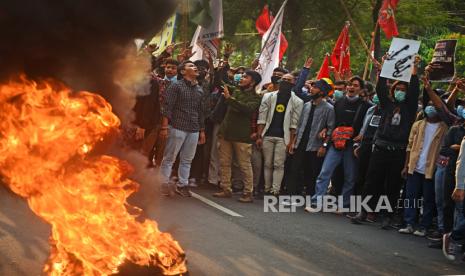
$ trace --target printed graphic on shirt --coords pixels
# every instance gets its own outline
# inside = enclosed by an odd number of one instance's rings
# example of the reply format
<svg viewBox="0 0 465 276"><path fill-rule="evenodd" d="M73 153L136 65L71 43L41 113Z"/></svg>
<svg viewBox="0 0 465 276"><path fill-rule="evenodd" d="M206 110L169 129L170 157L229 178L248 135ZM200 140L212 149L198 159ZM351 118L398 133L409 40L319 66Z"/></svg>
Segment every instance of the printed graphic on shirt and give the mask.
<svg viewBox="0 0 465 276"><path fill-rule="evenodd" d="M377 115L373 115L370 121L369 125L372 127L379 127L380 122L381 118L381 116Z"/></svg>
<svg viewBox="0 0 465 276"><path fill-rule="evenodd" d="M400 125L401 117L400 113L395 113L393 117L392 116L391 125L395 125L396 126Z"/></svg>
<svg viewBox="0 0 465 276"><path fill-rule="evenodd" d="M276 107L276 112L281 113L285 111L286 107L282 104L278 104Z"/></svg>

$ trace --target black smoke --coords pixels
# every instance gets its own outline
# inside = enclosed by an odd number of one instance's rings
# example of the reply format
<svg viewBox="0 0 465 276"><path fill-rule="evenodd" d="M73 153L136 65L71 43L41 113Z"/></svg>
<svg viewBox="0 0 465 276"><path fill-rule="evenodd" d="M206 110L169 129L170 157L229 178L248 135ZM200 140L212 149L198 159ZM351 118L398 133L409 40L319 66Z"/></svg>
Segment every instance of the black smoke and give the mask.
<svg viewBox="0 0 465 276"><path fill-rule="evenodd" d="M19 73L24 73L31 78L53 78L66 82L74 88L92 91L97 91L110 100L114 91L118 89L114 84L114 74L119 61L127 52L128 47L132 42L134 38L147 38L155 34L165 21L174 12L177 0L0 0L0 82Z"/></svg>

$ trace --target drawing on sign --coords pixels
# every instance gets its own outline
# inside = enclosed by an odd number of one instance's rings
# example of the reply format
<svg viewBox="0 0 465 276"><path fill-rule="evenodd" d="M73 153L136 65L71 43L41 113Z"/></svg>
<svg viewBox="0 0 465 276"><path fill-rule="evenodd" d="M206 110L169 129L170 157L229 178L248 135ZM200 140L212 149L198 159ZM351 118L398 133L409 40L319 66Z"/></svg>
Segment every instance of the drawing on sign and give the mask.
<svg viewBox="0 0 465 276"><path fill-rule="evenodd" d="M382 69L380 76L391 79L409 82L411 77L413 65L415 57L418 52L420 45L419 41L403 39L399 38L394 38L392 42Z"/></svg>

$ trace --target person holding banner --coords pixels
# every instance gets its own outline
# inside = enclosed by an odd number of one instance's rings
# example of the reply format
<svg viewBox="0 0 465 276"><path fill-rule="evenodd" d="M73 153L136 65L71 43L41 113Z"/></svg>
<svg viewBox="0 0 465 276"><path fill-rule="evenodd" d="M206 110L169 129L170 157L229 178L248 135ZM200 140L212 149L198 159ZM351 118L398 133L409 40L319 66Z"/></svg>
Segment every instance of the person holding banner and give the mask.
<svg viewBox="0 0 465 276"><path fill-rule="evenodd" d="M405 159L405 152L407 148L410 130L416 118L418 106L418 100L420 92L420 86L417 74L418 66L420 58L416 57L413 65L411 78L409 83L398 81L394 82L389 92L387 85L387 78L379 76L376 88L376 93L379 99L379 106L383 109L378 129L375 136L373 149L366 177L366 181L364 187L363 196L373 195L369 202L370 208L375 209L375 205L380 195L387 195L391 206L397 206L397 200L399 197L402 180L401 171L406 176L407 168L404 168ZM362 211L358 214L350 219L353 224L360 224L366 219L367 215L366 211ZM382 229L388 229L391 223L392 211L382 219Z"/></svg>

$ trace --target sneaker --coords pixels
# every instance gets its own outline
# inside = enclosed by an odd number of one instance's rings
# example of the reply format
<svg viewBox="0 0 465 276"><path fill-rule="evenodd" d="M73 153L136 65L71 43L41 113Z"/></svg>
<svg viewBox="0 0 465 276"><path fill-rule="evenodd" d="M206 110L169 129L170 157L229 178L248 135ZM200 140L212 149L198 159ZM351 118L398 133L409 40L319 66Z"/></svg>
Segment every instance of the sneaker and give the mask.
<svg viewBox="0 0 465 276"><path fill-rule="evenodd" d="M406 234L413 234L414 232L413 226L409 224L404 228L402 228L398 230L399 233Z"/></svg>
<svg viewBox="0 0 465 276"><path fill-rule="evenodd" d="M190 197L192 196L190 192L189 187L185 186L182 187L176 186L176 193L177 193L182 196L185 197Z"/></svg>
<svg viewBox="0 0 465 276"><path fill-rule="evenodd" d="M446 258L447 259L451 261L455 261L456 256L456 244L450 237L451 233L448 233L443 235L443 243L442 249L443 253Z"/></svg>
<svg viewBox="0 0 465 276"><path fill-rule="evenodd" d="M412 233L416 236L421 237L425 237L426 235L426 230L424 229L418 229Z"/></svg>
<svg viewBox="0 0 465 276"><path fill-rule="evenodd" d="M354 224L362 224L365 219L366 219L367 215L368 214L364 211L359 212L356 216L355 216L350 219L351 223Z"/></svg>
<svg viewBox="0 0 465 276"><path fill-rule="evenodd" d="M311 204L310 206L306 206L304 209L304 211L311 213L317 213L321 211L317 209L317 205L315 204Z"/></svg>
<svg viewBox="0 0 465 276"><path fill-rule="evenodd" d="M251 193L244 193L238 200L239 202L244 203L252 203L253 201L253 197Z"/></svg>
<svg viewBox="0 0 465 276"><path fill-rule="evenodd" d="M214 197L223 198L230 198L232 197L232 193L228 191L222 190L224 191L218 192L213 194Z"/></svg>
<svg viewBox="0 0 465 276"><path fill-rule="evenodd" d="M296 200L291 197L291 199L286 199L282 200L282 205L287 206L292 206L297 205L297 204Z"/></svg>
<svg viewBox="0 0 465 276"><path fill-rule="evenodd" d="M161 188L161 194L164 196L174 196L174 192L173 185L169 183L162 183Z"/></svg>
<svg viewBox="0 0 465 276"><path fill-rule="evenodd" d="M427 233L426 237L427 237L428 240L435 241L441 241L443 236L442 232L437 230L434 230L434 231Z"/></svg>
<svg viewBox="0 0 465 276"><path fill-rule="evenodd" d="M376 222L376 213L371 212L367 214L366 219L367 222L372 223Z"/></svg>
<svg viewBox="0 0 465 276"><path fill-rule="evenodd" d="M194 182L190 182L190 180L188 186L192 188L197 188L198 186L194 180Z"/></svg>

